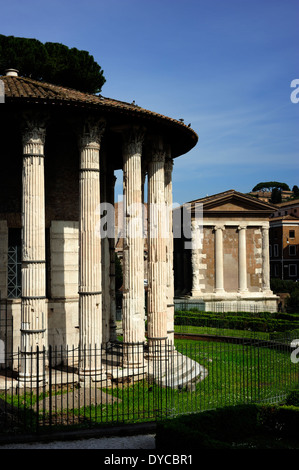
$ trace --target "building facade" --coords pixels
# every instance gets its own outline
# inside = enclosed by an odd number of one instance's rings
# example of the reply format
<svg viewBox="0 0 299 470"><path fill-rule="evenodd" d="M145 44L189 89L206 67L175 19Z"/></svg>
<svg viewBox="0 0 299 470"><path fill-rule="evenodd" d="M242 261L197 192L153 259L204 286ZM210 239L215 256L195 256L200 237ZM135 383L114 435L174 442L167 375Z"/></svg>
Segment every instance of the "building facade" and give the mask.
<svg viewBox="0 0 299 470"><path fill-rule="evenodd" d="M198 305L206 311L276 311L277 305L277 300L270 288L269 235L269 218L274 209L272 205L235 191L231 190L188 203L185 209L191 213L191 229L190 242L186 249L186 239L178 237L175 241L175 251L174 262L176 303L180 306L183 301L191 305Z"/></svg>
<svg viewBox="0 0 299 470"><path fill-rule="evenodd" d="M297 280L299 277L299 200L297 199L278 204L270 220L270 257L271 277L275 278L279 278L283 280Z"/></svg>

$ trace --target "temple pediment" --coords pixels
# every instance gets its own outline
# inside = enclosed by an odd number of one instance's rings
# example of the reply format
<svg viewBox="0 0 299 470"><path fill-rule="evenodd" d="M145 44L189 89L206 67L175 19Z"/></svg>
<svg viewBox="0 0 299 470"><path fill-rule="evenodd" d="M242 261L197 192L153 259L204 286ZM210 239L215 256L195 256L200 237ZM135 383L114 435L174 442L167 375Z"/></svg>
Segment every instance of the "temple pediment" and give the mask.
<svg viewBox="0 0 299 470"><path fill-rule="evenodd" d="M232 190L225 192L203 198L193 201L190 203L193 208L198 204L202 204L204 213L211 212L236 213L240 212L244 214L244 213L248 212L263 213L266 215L273 213L275 209L275 206L257 199L251 196Z"/></svg>

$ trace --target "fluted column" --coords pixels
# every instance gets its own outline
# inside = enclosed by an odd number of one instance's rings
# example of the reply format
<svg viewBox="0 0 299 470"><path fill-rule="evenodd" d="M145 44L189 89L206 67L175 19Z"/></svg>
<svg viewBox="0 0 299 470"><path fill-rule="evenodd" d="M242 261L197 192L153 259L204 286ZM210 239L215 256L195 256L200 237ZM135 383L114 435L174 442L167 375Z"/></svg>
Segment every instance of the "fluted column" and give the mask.
<svg viewBox="0 0 299 470"><path fill-rule="evenodd" d="M110 266L110 283L109 287L110 297L110 321L109 325L110 333L110 341L117 341L116 328L116 301L115 278L115 274L116 276L115 269L115 237L110 236L109 239ZM110 180L110 195L109 202L114 205L114 196L116 177L113 175Z"/></svg>
<svg viewBox="0 0 299 470"><path fill-rule="evenodd" d="M166 255L167 277L167 283L166 281L167 288L166 292L167 298L167 336L169 343L173 344L174 340L174 281L173 258L173 225L172 208L173 202L172 185L172 181L173 161L169 155L165 162L165 200L168 219L168 237L166 240Z"/></svg>
<svg viewBox="0 0 299 470"><path fill-rule="evenodd" d="M123 187L124 199L123 203L124 219L123 273L123 292L122 315L124 350L124 362L129 365L142 363L143 357L143 344L145 340L144 281L144 245L143 230L142 207L142 170L141 165L142 149L144 134L142 130L133 129L123 134ZM139 345L135 346L137 342Z"/></svg>
<svg viewBox="0 0 299 470"><path fill-rule="evenodd" d="M102 271L101 270L102 283L102 344L108 345L110 338L110 246L109 239L110 231L108 226L109 222L107 220L107 230L102 229L101 242L101 261ZM100 163L100 188L101 210L101 214L105 215L108 211L110 212L108 200L109 196L110 182L107 181L108 175L108 162L107 164L108 157L105 151L101 148Z"/></svg>
<svg viewBox="0 0 299 470"><path fill-rule="evenodd" d="M271 292L270 283L270 267L269 246L269 227L268 225L266 226L262 226L262 291L270 293Z"/></svg>
<svg viewBox="0 0 299 470"><path fill-rule="evenodd" d="M96 230L98 219L100 200L100 164L99 155L101 138L104 131L104 124L91 121L86 121L80 141L80 209L79 232L79 315L80 349L81 356L79 372L82 380L85 376L91 376L95 381L102 368L100 353L102 341L102 303L101 280L101 239Z"/></svg>
<svg viewBox="0 0 299 470"><path fill-rule="evenodd" d="M163 351L167 338L167 314L166 291L167 276L166 255L166 236L167 232L165 208L165 178L164 173L165 151L158 147L153 149L150 161L148 167L148 220L149 226L148 233L149 261L148 265L149 273L148 300L148 338L151 352L156 345L161 346Z"/></svg>
<svg viewBox="0 0 299 470"><path fill-rule="evenodd" d="M223 261L223 233L224 227L222 226L215 226L215 293L223 293L224 291L224 275L223 268L224 270Z"/></svg>
<svg viewBox="0 0 299 470"><path fill-rule="evenodd" d="M44 121L28 118L23 133L23 163L22 186L22 295L21 318L21 343L22 359L20 381L35 380L42 380L44 372L45 363L41 355L41 359L37 364L37 348L41 352L46 345L47 325L46 296L45 240L45 198L44 175L44 147L46 131Z"/></svg>
<svg viewBox="0 0 299 470"><path fill-rule="evenodd" d="M239 236L238 257L238 269L239 283L239 287L238 291L241 293L247 291L247 267L246 244L246 226L239 226L238 228L239 232Z"/></svg>

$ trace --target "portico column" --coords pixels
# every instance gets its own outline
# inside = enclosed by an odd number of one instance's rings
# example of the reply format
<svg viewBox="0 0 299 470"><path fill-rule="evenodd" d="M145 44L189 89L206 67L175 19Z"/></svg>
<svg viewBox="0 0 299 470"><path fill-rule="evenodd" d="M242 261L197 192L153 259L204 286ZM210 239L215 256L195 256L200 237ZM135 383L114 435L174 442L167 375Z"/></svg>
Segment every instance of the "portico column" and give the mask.
<svg viewBox="0 0 299 470"><path fill-rule="evenodd" d="M37 347L41 353L47 342L46 278L45 259L45 199L44 176L44 162L45 124L37 119L35 120L29 118L22 135L23 143L22 204L22 294L21 317L21 349L22 357L20 381L42 380L44 373L44 359L40 353L40 359L37 364Z"/></svg>
<svg viewBox="0 0 299 470"><path fill-rule="evenodd" d="M217 226L219 225L215 226L215 293L223 293L224 291L224 287L223 256L223 233L224 227L222 226Z"/></svg>
<svg viewBox="0 0 299 470"><path fill-rule="evenodd" d="M238 291L242 293L247 291L247 268L246 245L246 226L239 226L238 228L239 232L239 236L238 257L238 263L239 287Z"/></svg>
<svg viewBox="0 0 299 470"><path fill-rule="evenodd" d="M144 279L144 245L143 230L142 207L142 172L141 163L144 132L138 129L133 129L124 133L123 152L123 187L124 199L123 203L124 219L123 269L123 296L122 311L124 354L124 362L127 364L134 364L136 365L143 362L143 344L145 340Z"/></svg>
<svg viewBox="0 0 299 470"><path fill-rule="evenodd" d="M100 234L96 232L99 214L100 194L100 164L99 155L101 138L104 131L104 124L91 121L86 121L80 141L80 210L79 233L79 315L80 349L81 356L79 373L82 380L86 375L96 380L96 375L100 373L102 368L101 361L102 327L102 303L101 280L101 239Z"/></svg>
<svg viewBox="0 0 299 470"><path fill-rule="evenodd" d="M271 292L270 283L270 268L269 247L269 225L265 225L263 226L262 227L262 291L267 292Z"/></svg>
<svg viewBox="0 0 299 470"><path fill-rule="evenodd" d="M166 291L167 272L166 259L166 234L169 228L166 226L165 201L164 189L165 185L164 167L165 159L165 151L158 146L153 150L148 167L148 220L149 224L148 235L149 259L148 267L149 271L148 302L148 338L151 354L157 345L156 353L162 347L161 351L163 353L167 338L167 314Z"/></svg>
<svg viewBox="0 0 299 470"><path fill-rule="evenodd" d="M166 255L167 277L167 292L166 290L167 298L167 337L169 342L173 344L174 340L174 281L173 258L173 226L172 207L173 203L172 186L172 181L173 161L169 155L165 162L165 199L168 221L168 232L166 242Z"/></svg>

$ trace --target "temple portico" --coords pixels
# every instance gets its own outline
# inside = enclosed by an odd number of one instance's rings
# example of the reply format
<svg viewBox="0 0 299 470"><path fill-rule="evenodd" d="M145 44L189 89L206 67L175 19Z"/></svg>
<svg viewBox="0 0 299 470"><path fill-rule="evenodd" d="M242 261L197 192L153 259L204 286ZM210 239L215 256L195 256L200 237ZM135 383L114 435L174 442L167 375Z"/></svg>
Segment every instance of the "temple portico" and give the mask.
<svg viewBox="0 0 299 470"><path fill-rule="evenodd" d="M182 249L182 241L178 242L175 250L176 278L176 296L179 304L183 293L188 304L188 297L191 303L198 301L202 302L206 311L233 311L238 310L261 311L265 310L276 311L277 305L277 298L270 289L269 238L269 217L273 210L271 205L258 201L251 197L232 190L227 192L190 202L192 243L189 249ZM182 268L180 259L188 259L189 254L189 273L182 285L180 274ZM195 206L202 205L202 218L195 218Z"/></svg>

